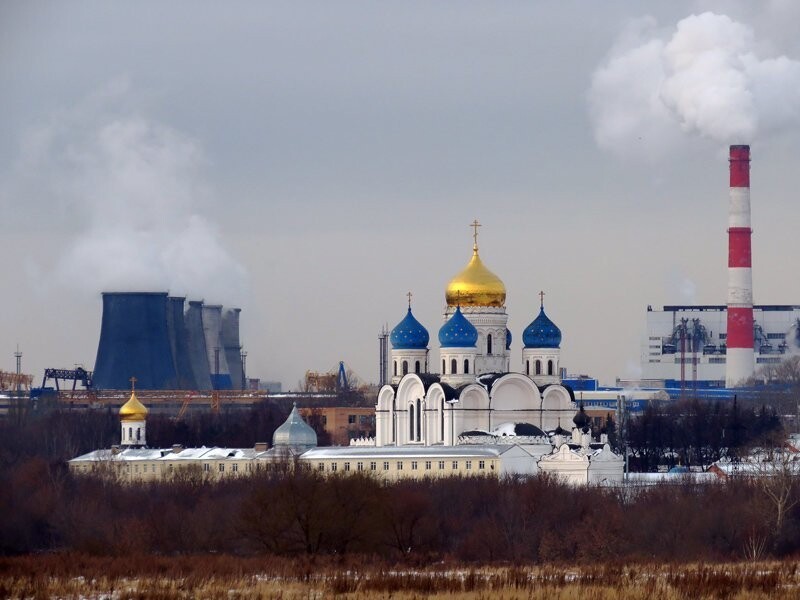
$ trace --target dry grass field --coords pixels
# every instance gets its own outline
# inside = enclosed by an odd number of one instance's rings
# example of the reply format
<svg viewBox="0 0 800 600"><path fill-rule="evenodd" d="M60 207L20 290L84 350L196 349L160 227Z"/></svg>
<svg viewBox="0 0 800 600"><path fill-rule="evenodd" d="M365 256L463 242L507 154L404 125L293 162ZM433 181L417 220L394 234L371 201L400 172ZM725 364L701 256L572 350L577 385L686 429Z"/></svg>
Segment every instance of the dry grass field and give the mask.
<svg viewBox="0 0 800 600"><path fill-rule="evenodd" d="M791 561L729 564L595 566L591 567L517 566L476 567L441 564L430 567L391 566L370 561L360 566L356 559L338 563L300 558L296 560L210 556L100 558L67 554L32 556L0 559L0 598L66 598L122 600L133 599L201 599L278 598L282 599L339 598L357 599L380 598L403 600L415 598L468 598L566 600L613 600L754 599L764 598L793 599L800 597L800 564Z"/></svg>

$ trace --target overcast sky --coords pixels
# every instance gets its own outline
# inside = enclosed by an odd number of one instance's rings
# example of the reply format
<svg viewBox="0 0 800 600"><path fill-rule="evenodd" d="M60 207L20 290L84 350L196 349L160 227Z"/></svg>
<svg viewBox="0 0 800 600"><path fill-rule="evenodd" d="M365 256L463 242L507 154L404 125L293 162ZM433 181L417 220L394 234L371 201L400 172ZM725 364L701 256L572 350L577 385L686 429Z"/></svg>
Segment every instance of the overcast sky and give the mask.
<svg viewBox="0 0 800 600"><path fill-rule="evenodd" d="M0 4L0 196L4 282L0 303L0 369L13 370L16 343L24 353L24 370L40 380L44 367L93 366L101 321L101 290L155 289L240 306L249 375L295 388L306 370L329 370L342 359L364 380L377 380L377 336L384 322L392 327L404 316L407 290L414 293L414 313L430 332L435 354L447 283L471 257L471 220L480 219L481 256L506 285L513 369L521 368L521 331L536 316L539 290L544 289L547 312L563 331L562 366L609 381L638 375L646 306L681 303L726 303L727 144L752 144L754 302L800 304L797 230L800 214L794 177L800 153L800 2L619 2L101 2Z"/></svg>

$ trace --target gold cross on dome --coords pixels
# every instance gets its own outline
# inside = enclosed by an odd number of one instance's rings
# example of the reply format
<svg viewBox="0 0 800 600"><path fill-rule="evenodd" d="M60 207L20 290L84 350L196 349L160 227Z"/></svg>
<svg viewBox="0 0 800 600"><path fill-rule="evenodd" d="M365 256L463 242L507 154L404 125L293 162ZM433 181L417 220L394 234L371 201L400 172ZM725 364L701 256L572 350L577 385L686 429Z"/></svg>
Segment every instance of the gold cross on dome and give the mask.
<svg viewBox="0 0 800 600"><path fill-rule="evenodd" d="M411 300L413 295L411 291L410 290L407 294L408 300L408 307L410 310L411 306Z"/></svg>
<svg viewBox="0 0 800 600"><path fill-rule="evenodd" d="M476 250L477 248L478 229L481 225L476 218L470 225L474 230L473 236L474 240L474 246Z"/></svg>
<svg viewBox="0 0 800 600"><path fill-rule="evenodd" d="M545 293L544 291L540 291L539 295L540 297L540 307L543 308L543 299L545 295Z"/></svg>
<svg viewBox="0 0 800 600"><path fill-rule="evenodd" d="M135 384L137 380L138 379L134 376L129 379L129 380L131 383L132 387L132 391L135 390Z"/></svg>

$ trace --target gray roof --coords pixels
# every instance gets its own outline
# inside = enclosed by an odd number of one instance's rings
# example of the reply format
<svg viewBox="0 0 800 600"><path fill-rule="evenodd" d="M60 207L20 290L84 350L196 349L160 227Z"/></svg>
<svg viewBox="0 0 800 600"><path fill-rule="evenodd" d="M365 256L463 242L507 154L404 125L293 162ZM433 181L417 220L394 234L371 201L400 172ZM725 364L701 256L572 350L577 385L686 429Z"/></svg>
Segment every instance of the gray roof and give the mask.
<svg viewBox="0 0 800 600"><path fill-rule="evenodd" d="M299 412L295 403L292 410L284 423L275 430L273 437L273 447L278 446L286 446L311 448L317 446L317 436L314 430L304 421Z"/></svg>

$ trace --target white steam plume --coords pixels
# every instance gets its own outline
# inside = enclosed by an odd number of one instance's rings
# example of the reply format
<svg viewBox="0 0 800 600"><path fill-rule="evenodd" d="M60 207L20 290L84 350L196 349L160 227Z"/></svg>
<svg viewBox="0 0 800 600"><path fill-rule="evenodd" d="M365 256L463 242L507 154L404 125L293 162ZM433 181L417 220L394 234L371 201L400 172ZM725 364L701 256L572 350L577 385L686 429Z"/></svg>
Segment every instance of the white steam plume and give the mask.
<svg viewBox="0 0 800 600"><path fill-rule="evenodd" d="M670 32L659 31L653 18L638 19L622 34L604 62L594 72L589 93L589 103L597 145L623 155L652 156L673 147L682 134L694 134L725 143L750 143L756 138L791 130L800 124L800 62L785 56L762 57L751 28L724 15L708 12L683 18Z"/></svg>
<svg viewBox="0 0 800 600"><path fill-rule="evenodd" d="M93 96L75 109L61 113L29 135L23 143L22 169L46 175L52 182L48 192L54 205L61 205L71 217L77 216L76 235L56 264L56 280L66 286L79 286L94 293L105 290L143 291L160 290L232 304L241 304L246 288L246 272L223 247L218 232L199 211L208 194L200 182L199 170L204 163L201 150L195 141L171 128L130 111L112 115L106 105L120 105L120 97L128 94L128 85L117 82L110 89Z"/></svg>

